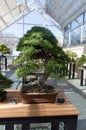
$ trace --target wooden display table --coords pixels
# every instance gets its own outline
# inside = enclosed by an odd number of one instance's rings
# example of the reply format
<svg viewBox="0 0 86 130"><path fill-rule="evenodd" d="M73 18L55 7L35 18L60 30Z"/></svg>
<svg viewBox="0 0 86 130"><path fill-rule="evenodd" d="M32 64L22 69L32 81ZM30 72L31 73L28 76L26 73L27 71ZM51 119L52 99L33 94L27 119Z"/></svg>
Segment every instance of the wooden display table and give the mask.
<svg viewBox="0 0 86 130"><path fill-rule="evenodd" d="M57 103L57 102L53 104L54 103L50 103L32 104L23 104L21 103L21 99L18 91L17 90L13 91L9 90L11 91L8 91L8 99L4 102L0 103L0 124L5 124L6 126L6 130L14 130L14 124L22 124L22 130L30 130L30 124L33 123L51 123L51 130L59 130L59 123L63 122L64 124L64 130L76 130L77 128L77 119L79 114L80 114L79 112L69 100L63 93L64 92L59 91L58 97L63 97L65 98L65 102L63 104ZM12 102L13 100L15 101L16 99L16 103Z"/></svg>

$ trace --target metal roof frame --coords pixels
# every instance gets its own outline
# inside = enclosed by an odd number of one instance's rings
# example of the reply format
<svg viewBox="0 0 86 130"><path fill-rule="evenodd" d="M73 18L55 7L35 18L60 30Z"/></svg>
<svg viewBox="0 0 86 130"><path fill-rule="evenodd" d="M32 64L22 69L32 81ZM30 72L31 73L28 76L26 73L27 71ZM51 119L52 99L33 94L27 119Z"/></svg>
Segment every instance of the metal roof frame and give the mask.
<svg viewBox="0 0 86 130"><path fill-rule="evenodd" d="M78 16L85 11L86 11L86 0L59 0L61 1L57 0L33 0L29 2L26 1L28 0L21 0L21 4L18 4L16 0L2 0L4 1L0 1L0 13L1 11L0 18L0 31L2 31L8 27L15 23L22 18L30 13L35 10L39 12L43 17L56 26L58 29L63 30L64 26L65 26Z"/></svg>

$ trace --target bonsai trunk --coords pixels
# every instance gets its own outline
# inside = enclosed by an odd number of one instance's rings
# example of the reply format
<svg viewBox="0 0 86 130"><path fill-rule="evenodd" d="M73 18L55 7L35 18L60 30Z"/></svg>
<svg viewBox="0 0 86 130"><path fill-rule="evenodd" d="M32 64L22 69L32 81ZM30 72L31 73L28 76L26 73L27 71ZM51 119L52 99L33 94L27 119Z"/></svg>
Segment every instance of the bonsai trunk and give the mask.
<svg viewBox="0 0 86 130"><path fill-rule="evenodd" d="M45 85L45 81L46 83L48 76L49 78L49 73L47 76L46 73L46 69L43 74L43 76L42 74L40 78L39 79L39 86L44 87Z"/></svg>
<svg viewBox="0 0 86 130"><path fill-rule="evenodd" d="M43 86L41 87L45 86L45 81L46 83L47 77L44 75L42 75L39 79L39 86Z"/></svg>

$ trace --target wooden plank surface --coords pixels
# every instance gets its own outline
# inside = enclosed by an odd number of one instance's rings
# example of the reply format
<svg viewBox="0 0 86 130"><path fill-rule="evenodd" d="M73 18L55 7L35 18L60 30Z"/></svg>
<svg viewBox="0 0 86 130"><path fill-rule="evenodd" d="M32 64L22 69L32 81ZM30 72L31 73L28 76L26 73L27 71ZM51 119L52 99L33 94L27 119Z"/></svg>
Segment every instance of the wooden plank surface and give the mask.
<svg viewBox="0 0 86 130"><path fill-rule="evenodd" d="M64 94L63 96L65 97L65 103L61 104L57 103L49 103L33 104L22 104L21 99L19 93L19 91L10 91L8 94L8 98L5 102L1 103L0 104L0 118L9 118L13 117L11 118L24 117L34 117L49 116L63 116L74 115L78 115L80 114L78 110L75 108L73 104L71 104L71 103L67 97L66 98ZM12 99L14 98L17 102L17 104L15 104L11 102L10 101L11 97ZM60 92L59 96L62 96Z"/></svg>

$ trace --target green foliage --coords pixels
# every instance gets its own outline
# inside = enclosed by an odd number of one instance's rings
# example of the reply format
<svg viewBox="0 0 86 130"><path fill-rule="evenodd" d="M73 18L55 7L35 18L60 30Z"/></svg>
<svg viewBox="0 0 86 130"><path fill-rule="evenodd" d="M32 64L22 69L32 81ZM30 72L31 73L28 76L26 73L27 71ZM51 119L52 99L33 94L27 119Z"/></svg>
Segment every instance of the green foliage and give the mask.
<svg viewBox="0 0 86 130"><path fill-rule="evenodd" d="M42 68L44 69L44 76L46 76L46 80L51 74L51 76L58 77L62 77L63 75L62 70L65 71L65 75L67 71L67 67L66 65L70 60L70 59L67 54L63 51L61 47L58 46L58 41L52 33L51 31L43 27L41 27L35 26L24 35L20 40L17 46L17 50L22 52L21 53L20 56L13 62L16 64L20 64L21 66L17 69L16 73L18 77L22 77L32 73Z"/></svg>
<svg viewBox="0 0 86 130"><path fill-rule="evenodd" d="M84 54L79 58L78 63L78 65L81 65L86 64L86 54Z"/></svg>
<svg viewBox="0 0 86 130"><path fill-rule="evenodd" d="M77 58L77 54L74 52L70 50L67 50L66 53L70 58L72 60L76 59Z"/></svg>
<svg viewBox="0 0 86 130"><path fill-rule="evenodd" d="M28 45L33 44L33 46L35 46L39 44L39 45L44 46L43 44L47 41L51 43L53 46L53 43L56 47L58 41L57 41L55 37L50 30L43 28L45 27L40 27L34 26L36 27L32 27L32 29L27 32L28 33L24 35L20 40L17 47L17 50L21 50L23 46L27 46Z"/></svg>
<svg viewBox="0 0 86 130"><path fill-rule="evenodd" d="M4 44L0 44L0 52L3 54L9 54L10 53L10 49Z"/></svg>
<svg viewBox="0 0 86 130"><path fill-rule="evenodd" d="M2 74L0 71L0 92L1 92L8 88L12 85L13 81L9 79L3 75Z"/></svg>

